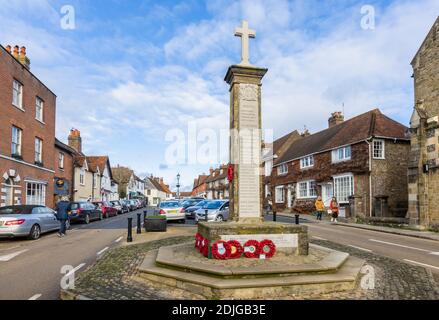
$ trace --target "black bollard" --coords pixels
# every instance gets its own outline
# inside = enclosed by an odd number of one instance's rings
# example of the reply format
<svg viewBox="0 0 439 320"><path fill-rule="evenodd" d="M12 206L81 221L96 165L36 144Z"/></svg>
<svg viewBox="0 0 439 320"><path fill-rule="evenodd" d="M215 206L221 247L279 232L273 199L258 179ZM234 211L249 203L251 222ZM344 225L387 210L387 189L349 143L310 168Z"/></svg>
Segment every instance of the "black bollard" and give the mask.
<svg viewBox="0 0 439 320"><path fill-rule="evenodd" d="M273 212L273 221L276 222L277 220L277 214L274 210Z"/></svg>
<svg viewBox="0 0 439 320"><path fill-rule="evenodd" d="M295 224L298 225L299 225L299 219L300 215L298 214L296 214L295 217Z"/></svg>
<svg viewBox="0 0 439 320"><path fill-rule="evenodd" d="M205 213L205 221L208 222L208 211L206 208Z"/></svg>
<svg viewBox="0 0 439 320"><path fill-rule="evenodd" d="M132 233L132 222L133 218L128 218L128 231L127 242L133 242Z"/></svg>
<svg viewBox="0 0 439 320"><path fill-rule="evenodd" d="M137 234L141 234L141 213L138 213L137 216Z"/></svg>

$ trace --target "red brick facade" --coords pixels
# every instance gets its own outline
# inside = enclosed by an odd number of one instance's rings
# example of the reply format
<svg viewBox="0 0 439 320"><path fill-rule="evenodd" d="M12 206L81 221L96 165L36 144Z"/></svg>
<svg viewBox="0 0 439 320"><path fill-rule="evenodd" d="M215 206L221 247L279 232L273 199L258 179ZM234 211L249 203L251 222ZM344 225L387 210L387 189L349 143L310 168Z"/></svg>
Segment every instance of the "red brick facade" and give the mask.
<svg viewBox="0 0 439 320"><path fill-rule="evenodd" d="M73 200L72 195L73 195L74 181L74 155L76 154L74 150L68 146L57 140L56 139L55 148L55 153L54 166L55 170L54 185L54 199L55 203L63 197L67 197L71 200ZM62 160L60 160L60 155L62 155Z"/></svg>
<svg viewBox="0 0 439 320"><path fill-rule="evenodd" d="M14 204L41 203L50 207L54 206L53 194L54 190L53 181L55 168L53 159L55 158L55 130L56 96L24 66L3 48L0 45L0 173L0 205ZM21 157L12 157L12 130L13 126L21 130ZM22 110L12 104L13 98L13 84L14 80L19 82L22 86ZM35 164L35 138L42 139L42 163ZM43 121L36 120L36 98L43 100Z"/></svg>

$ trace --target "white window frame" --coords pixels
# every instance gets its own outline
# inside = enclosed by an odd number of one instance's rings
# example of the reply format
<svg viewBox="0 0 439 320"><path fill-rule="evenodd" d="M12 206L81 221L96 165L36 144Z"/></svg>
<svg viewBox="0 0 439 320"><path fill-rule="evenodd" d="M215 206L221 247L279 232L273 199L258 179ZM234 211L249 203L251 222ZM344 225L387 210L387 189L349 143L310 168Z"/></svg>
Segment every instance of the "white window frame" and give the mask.
<svg viewBox="0 0 439 320"><path fill-rule="evenodd" d="M288 166L285 162L284 164L282 164L277 167L277 171L278 175L286 175L288 172Z"/></svg>
<svg viewBox="0 0 439 320"><path fill-rule="evenodd" d="M296 187L297 199L312 199L317 198L317 186L315 180L309 180L307 181L302 181L298 182ZM305 185L305 189L301 188ZM304 193L301 191L305 191Z"/></svg>
<svg viewBox="0 0 439 320"><path fill-rule="evenodd" d="M19 81L15 80L13 80L13 84L12 101L12 105L18 108L23 111L24 111L23 104L23 86Z"/></svg>
<svg viewBox="0 0 439 320"><path fill-rule="evenodd" d="M83 168L81 168L80 173L80 185L83 186L85 185L85 169Z"/></svg>
<svg viewBox="0 0 439 320"><path fill-rule="evenodd" d="M22 156L22 129L19 128L15 126L12 126L12 130L11 149L11 154L17 156ZM15 148L15 153L14 151Z"/></svg>
<svg viewBox="0 0 439 320"><path fill-rule="evenodd" d="M381 139L374 139L372 143L373 145L372 151L373 153L373 159L384 160L385 158L385 140ZM381 154L376 156L376 151L381 152Z"/></svg>
<svg viewBox="0 0 439 320"><path fill-rule="evenodd" d="M314 167L314 157L315 156L311 155L300 159L300 169L305 169Z"/></svg>
<svg viewBox="0 0 439 320"><path fill-rule="evenodd" d="M355 195L354 194L355 190L354 189L354 176L351 172L347 174L333 176L334 191L334 195L337 199L338 203L349 203L349 196ZM347 188L349 190L347 190L343 188Z"/></svg>
<svg viewBox="0 0 439 320"><path fill-rule="evenodd" d="M38 183L30 182L26 182L26 204L29 205L40 205L45 206L46 196L46 186L47 185Z"/></svg>
<svg viewBox="0 0 439 320"><path fill-rule="evenodd" d="M43 161L43 153L42 155L43 149L43 140L37 137L35 137L35 162L38 163L42 163Z"/></svg>
<svg viewBox="0 0 439 320"><path fill-rule="evenodd" d="M60 152L59 151L58 164L59 169L63 170L64 168L64 153Z"/></svg>
<svg viewBox="0 0 439 320"><path fill-rule="evenodd" d="M36 120L37 120L43 123L44 121L44 102L41 98L37 97L36 98L36 104L35 102L36 112L35 116Z"/></svg>
<svg viewBox="0 0 439 320"><path fill-rule="evenodd" d="M347 161L351 160L352 156L352 149L350 145L348 146L346 146L332 150L332 163L336 163L340 162ZM346 151L350 150L349 151L349 152Z"/></svg>
<svg viewBox="0 0 439 320"><path fill-rule="evenodd" d="M276 186L275 189L275 202L278 203L285 203L285 187L283 186Z"/></svg>

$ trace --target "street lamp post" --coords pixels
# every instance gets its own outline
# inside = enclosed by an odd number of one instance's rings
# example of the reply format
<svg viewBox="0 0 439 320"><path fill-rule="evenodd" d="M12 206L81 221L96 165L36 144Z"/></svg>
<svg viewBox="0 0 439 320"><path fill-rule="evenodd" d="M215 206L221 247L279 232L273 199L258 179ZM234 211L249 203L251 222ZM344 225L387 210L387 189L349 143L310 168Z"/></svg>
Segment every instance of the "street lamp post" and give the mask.
<svg viewBox="0 0 439 320"><path fill-rule="evenodd" d="M176 184L177 190L177 199L180 199L180 177L181 177L179 173L177 175L177 186Z"/></svg>

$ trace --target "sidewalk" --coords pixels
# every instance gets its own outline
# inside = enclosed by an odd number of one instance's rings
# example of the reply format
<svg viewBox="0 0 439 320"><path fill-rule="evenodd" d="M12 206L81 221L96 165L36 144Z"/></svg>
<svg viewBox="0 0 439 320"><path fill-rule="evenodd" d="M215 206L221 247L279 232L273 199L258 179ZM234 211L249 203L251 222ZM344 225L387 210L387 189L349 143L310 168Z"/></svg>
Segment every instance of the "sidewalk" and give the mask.
<svg viewBox="0 0 439 320"><path fill-rule="evenodd" d="M368 230L382 232L413 237L431 240L439 241L439 233L428 231L421 231L402 229L395 228L382 226L377 226L352 222L348 222L345 218L345 221L337 223L337 225ZM317 222L316 216L312 215L300 215L300 218L306 220L310 221ZM277 213L278 216L294 217L295 215L291 213ZM331 224L329 217L324 217L322 221L318 221L321 223Z"/></svg>

